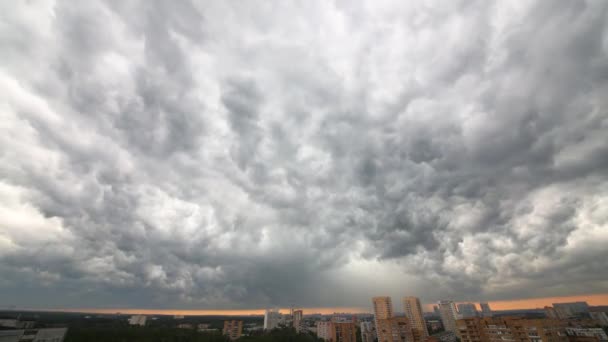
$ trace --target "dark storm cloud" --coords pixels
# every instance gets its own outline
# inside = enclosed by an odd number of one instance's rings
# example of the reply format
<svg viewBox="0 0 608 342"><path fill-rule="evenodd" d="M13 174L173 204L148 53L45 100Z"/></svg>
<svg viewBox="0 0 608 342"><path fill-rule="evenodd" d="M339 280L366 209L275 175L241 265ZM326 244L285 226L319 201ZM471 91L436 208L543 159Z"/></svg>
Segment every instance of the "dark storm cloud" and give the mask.
<svg viewBox="0 0 608 342"><path fill-rule="evenodd" d="M64 2L2 4L0 104L0 304L46 307L99 307L255 308L278 305L366 305L368 297L381 293L418 295L424 299L504 299L543 295L565 295L606 291L608 162L608 7L603 1L493 4L485 2L426 6L389 2L370 7L337 2L236 4L207 2Z"/></svg>

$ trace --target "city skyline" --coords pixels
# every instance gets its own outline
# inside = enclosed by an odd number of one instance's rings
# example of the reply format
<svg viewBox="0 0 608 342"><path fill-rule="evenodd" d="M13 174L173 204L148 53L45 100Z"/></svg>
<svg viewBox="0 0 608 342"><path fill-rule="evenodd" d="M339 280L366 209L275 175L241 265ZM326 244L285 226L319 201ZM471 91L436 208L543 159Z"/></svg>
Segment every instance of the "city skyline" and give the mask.
<svg viewBox="0 0 608 342"><path fill-rule="evenodd" d="M0 0L0 307L76 310L261 310L275 306L370 311L370 297L392 296L395 312L401 311L401 297L412 295L428 304L443 300L459 302L489 302L492 307L542 307L543 297L585 296L606 304L608 287L608 0L441 1L255 0L157 0L50 0L20 1ZM383 322L399 330L407 325L401 318ZM350 325L343 325L333 333L351 335Z"/></svg>
<svg viewBox="0 0 608 342"><path fill-rule="evenodd" d="M94 313L113 314L119 312L125 314L153 314L176 315L232 315L236 316L241 315L262 315L270 308L247 309L242 310L236 309L190 309L186 310L174 309L155 309L133 308L67 308L61 309L39 308L16 308L34 311L38 310L43 311L87 312ZM570 296L558 297L546 297L530 299L506 301L488 301L491 308L496 311L507 310L542 309L546 306L550 306L555 303L566 303L571 302L584 301L593 306L608 306L608 294L606 295ZM367 307L314 307L298 306L299 309L304 311L304 315L319 314L330 315L336 313L352 313L373 314L373 309L371 306ZM433 312L433 307L438 303L432 302L428 303L422 302L422 308L425 313L429 313ZM454 298L454 303L474 303L481 314L480 304L484 301L459 301ZM278 307L279 311L283 314L288 314L292 308L290 307ZM403 309L398 307L398 311L393 308L393 312L403 314ZM398 304L401 305L401 299ZM395 298L403 298L395 296Z"/></svg>

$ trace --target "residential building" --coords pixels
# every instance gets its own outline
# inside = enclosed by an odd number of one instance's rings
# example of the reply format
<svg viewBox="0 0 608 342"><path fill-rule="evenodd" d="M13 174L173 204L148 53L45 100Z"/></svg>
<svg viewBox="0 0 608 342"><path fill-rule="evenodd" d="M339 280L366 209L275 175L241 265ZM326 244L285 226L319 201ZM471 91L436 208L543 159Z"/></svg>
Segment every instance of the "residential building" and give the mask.
<svg viewBox="0 0 608 342"><path fill-rule="evenodd" d="M415 342L414 329L411 328L408 317L390 317L392 318L379 319L377 329L378 342Z"/></svg>
<svg viewBox="0 0 608 342"><path fill-rule="evenodd" d="M547 318L554 319L559 319L558 315L556 311L553 307L549 306L546 306L542 309L544 309L545 315Z"/></svg>
<svg viewBox="0 0 608 342"><path fill-rule="evenodd" d="M244 321L231 320L229 321L224 321L223 334L227 336L230 340L235 340L241 337L242 336L243 322Z"/></svg>
<svg viewBox="0 0 608 342"><path fill-rule="evenodd" d="M566 327L566 333L571 341L581 341L579 342L587 341L591 341L597 338L597 341L603 342L608 341L608 336L605 331L601 328L586 328L570 327Z"/></svg>
<svg viewBox="0 0 608 342"><path fill-rule="evenodd" d="M374 327L373 322L369 321L370 322L361 322L360 324L361 336L361 341L364 342L374 342L375 337L374 332Z"/></svg>
<svg viewBox="0 0 608 342"><path fill-rule="evenodd" d="M433 336L428 337L427 342L457 342L457 338L455 333L451 331L445 331L440 333L432 335Z"/></svg>
<svg viewBox="0 0 608 342"><path fill-rule="evenodd" d="M374 324L376 328L376 336L378 339L378 341L385 340L388 338L382 335L383 333L380 329L380 320L389 318L393 317L393 302L390 297L386 296L381 296L372 298L372 302L374 306Z"/></svg>
<svg viewBox="0 0 608 342"><path fill-rule="evenodd" d="M43 329L38 329L16 330L0 330L0 341L5 342L62 342L64 339L67 332L67 328L47 328Z"/></svg>
<svg viewBox="0 0 608 342"><path fill-rule="evenodd" d="M386 296L380 296L378 297L374 297L372 298L374 314L375 325L378 330L378 326L379 328L378 321L380 319L385 319L393 317L393 312L392 301L390 297Z"/></svg>
<svg viewBox="0 0 608 342"><path fill-rule="evenodd" d="M567 303L553 303L552 305L559 319L566 319L576 317L589 312L589 305L585 302L571 302Z"/></svg>
<svg viewBox="0 0 608 342"><path fill-rule="evenodd" d="M144 315L132 315L128 322L131 325L145 326L147 317Z"/></svg>
<svg viewBox="0 0 608 342"><path fill-rule="evenodd" d="M462 342L502 342L506 341L523 342L567 342L568 338L565 331L564 322L558 320L548 319L528 319L520 317L486 317L482 318L469 318L457 320L457 332Z"/></svg>
<svg viewBox="0 0 608 342"><path fill-rule="evenodd" d="M461 304L457 304L458 316L458 318L469 318L476 317L478 316L478 312L474 303L459 303Z"/></svg>
<svg viewBox="0 0 608 342"><path fill-rule="evenodd" d="M19 320L17 319L0 319L0 327L11 328L17 328L18 326Z"/></svg>
<svg viewBox="0 0 608 342"><path fill-rule="evenodd" d="M293 318L292 323L293 321L293 326L298 334L299 333L302 331L303 319L303 311L301 310L296 310L294 311L293 312Z"/></svg>
<svg viewBox="0 0 608 342"><path fill-rule="evenodd" d="M481 316L484 317L492 317L493 315L493 313L488 303L486 302L481 302L480 304L481 312Z"/></svg>
<svg viewBox="0 0 608 342"><path fill-rule="evenodd" d="M409 320L412 328L417 330L419 335L423 337L427 337L429 335L426 323L424 317L421 304L419 298L410 296L403 298L404 313Z"/></svg>
<svg viewBox="0 0 608 342"><path fill-rule="evenodd" d="M356 332L357 330L355 322L346 322L340 321L342 322L332 322L332 331L333 335L330 341L333 342L356 342Z"/></svg>
<svg viewBox="0 0 608 342"><path fill-rule="evenodd" d="M318 337L326 341L329 341L332 337L332 322L330 321L317 321L316 324L317 333L317 337Z"/></svg>
<svg viewBox="0 0 608 342"><path fill-rule="evenodd" d="M264 320L264 330L271 330L279 327L279 325L282 319L282 316L278 309L268 309L265 311Z"/></svg>
<svg viewBox="0 0 608 342"><path fill-rule="evenodd" d="M590 317L596 321L599 325L604 326L608 326L608 314L607 312L599 311L593 311L593 310L589 312Z"/></svg>
<svg viewBox="0 0 608 342"><path fill-rule="evenodd" d="M452 301L448 301L444 300L438 302L438 306L440 313L441 320L445 330L448 331L456 332L456 326L455 322L458 317L457 309L455 303Z"/></svg>

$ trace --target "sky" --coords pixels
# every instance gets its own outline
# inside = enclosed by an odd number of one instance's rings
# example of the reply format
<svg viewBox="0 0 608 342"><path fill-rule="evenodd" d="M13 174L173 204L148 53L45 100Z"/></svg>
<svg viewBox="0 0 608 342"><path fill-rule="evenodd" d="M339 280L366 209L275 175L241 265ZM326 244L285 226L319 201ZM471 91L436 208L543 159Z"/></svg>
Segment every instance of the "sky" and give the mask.
<svg viewBox="0 0 608 342"><path fill-rule="evenodd" d="M260 1L0 1L0 307L75 309L257 310L268 307L370 307L372 295L419 296L425 304L439 300L507 302L540 298L588 295L608 299L608 13L607 1Z"/></svg>

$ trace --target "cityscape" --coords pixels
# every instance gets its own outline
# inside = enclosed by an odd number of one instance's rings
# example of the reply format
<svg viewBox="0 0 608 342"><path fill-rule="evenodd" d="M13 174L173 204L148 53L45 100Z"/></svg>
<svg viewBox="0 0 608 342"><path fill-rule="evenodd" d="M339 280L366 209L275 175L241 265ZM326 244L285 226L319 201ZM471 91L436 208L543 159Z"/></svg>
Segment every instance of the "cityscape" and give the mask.
<svg viewBox="0 0 608 342"><path fill-rule="evenodd" d="M443 300L434 304L432 312L424 312L420 299L412 296L402 297L396 306L388 295L371 298L372 313L337 313L326 315L315 313L306 313L303 309L291 308L287 311L275 308L265 310L263 317L256 315L245 316L246 321L238 317L204 316L189 317L182 315L167 316L138 314L130 316L119 313L112 315L77 314L63 321L55 319L50 324L48 317L41 319L40 313L4 311L0 317L0 342L55 342L89 340L117 341L129 336L134 341L144 340L151 335L158 334L160 328L169 333L168 341L178 338L200 341L263 341L267 338L283 340L293 340L327 342L494 342L503 341L526 342L608 342L608 306L590 306L586 301L557 303L543 308L499 311L493 310L487 302L474 303ZM67 335L71 324L78 333L74 336Z"/></svg>

